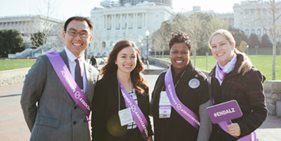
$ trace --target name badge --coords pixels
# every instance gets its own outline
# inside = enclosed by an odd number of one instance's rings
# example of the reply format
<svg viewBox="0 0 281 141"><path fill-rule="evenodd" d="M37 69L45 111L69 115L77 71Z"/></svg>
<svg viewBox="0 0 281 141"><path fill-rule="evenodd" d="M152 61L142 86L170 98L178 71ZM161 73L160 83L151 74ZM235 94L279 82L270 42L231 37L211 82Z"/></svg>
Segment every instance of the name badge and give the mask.
<svg viewBox="0 0 281 141"><path fill-rule="evenodd" d="M159 107L159 118L170 118L171 114L171 106L165 106L163 105Z"/></svg>
<svg viewBox="0 0 281 141"><path fill-rule="evenodd" d="M167 95L166 91L161 91L160 96L159 106L162 105L171 105L170 101Z"/></svg>
<svg viewBox="0 0 281 141"><path fill-rule="evenodd" d="M121 126L127 125L133 122L133 119L132 114L130 108L125 108L127 109L120 110L118 113L120 121Z"/></svg>
<svg viewBox="0 0 281 141"><path fill-rule="evenodd" d="M164 91L163 90L160 94L159 109L159 118L170 118L171 114L171 104L169 100L166 92Z"/></svg>

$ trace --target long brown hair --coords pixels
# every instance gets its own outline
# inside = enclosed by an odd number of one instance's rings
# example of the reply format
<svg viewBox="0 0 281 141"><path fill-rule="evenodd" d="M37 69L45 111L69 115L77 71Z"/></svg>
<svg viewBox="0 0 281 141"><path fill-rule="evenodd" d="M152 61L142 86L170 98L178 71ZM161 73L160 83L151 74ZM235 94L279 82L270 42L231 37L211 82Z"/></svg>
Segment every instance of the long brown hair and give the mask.
<svg viewBox="0 0 281 141"><path fill-rule="evenodd" d="M141 94L145 94L145 92L147 92L148 87L145 81L144 80L142 73L144 69L144 65L142 61L141 62L140 51L132 41L126 40L119 40L114 46L112 50L109 55L106 65L101 69L101 73L102 77L106 77L110 75L111 74L116 74L117 72L118 67L115 63L118 53L123 49L127 47L129 47L133 48L136 52L137 61L136 66L132 72L130 74L132 83L137 92Z"/></svg>

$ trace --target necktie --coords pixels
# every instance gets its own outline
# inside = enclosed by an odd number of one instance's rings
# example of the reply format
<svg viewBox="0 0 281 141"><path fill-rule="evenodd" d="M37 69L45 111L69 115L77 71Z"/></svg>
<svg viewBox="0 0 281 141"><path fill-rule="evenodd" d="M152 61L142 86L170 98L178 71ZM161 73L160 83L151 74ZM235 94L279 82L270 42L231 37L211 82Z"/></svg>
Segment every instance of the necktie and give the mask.
<svg viewBox="0 0 281 141"><path fill-rule="evenodd" d="M81 74L81 70L80 66L79 61L78 59L75 59L76 64L75 69L75 80L78 86L82 89L83 89L83 80Z"/></svg>

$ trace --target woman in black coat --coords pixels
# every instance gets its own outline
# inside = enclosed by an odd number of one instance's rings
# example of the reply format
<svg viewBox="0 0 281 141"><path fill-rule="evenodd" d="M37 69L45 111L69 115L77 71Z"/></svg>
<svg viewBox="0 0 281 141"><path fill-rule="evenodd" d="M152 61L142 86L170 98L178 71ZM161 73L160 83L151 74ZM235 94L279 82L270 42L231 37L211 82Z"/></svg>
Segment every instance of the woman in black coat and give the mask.
<svg viewBox="0 0 281 141"><path fill-rule="evenodd" d="M97 82L94 93L92 119L92 133L93 141L152 141L152 132L148 114L149 116L149 101L148 88L141 74L143 70L143 64L140 59L139 51L135 45L135 44L127 40L122 40L117 42L109 56L107 64L101 69L102 79ZM133 113L139 107L138 117L144 116L140 119L147 122L146 126L139 129L139 125ZM133 107L130 107L124 95L131 97L131 103L137 104Z"/></svg>
<svg viewBox="0 0 281 141"><path fill-rule="evenodd" d="M236 100L242 110L243 116L239 118L231 121L233 122L227 126L227 133L217 124L214 123L211 136L211 141L235 141L242 137L249 135L253 132L262 124L265 119L267 115L267 110L265 104L265 98L263 92L263 86L262 84L265 79L261 72L254 68L247 56L235 49L235 41L231 33L226 30L220 29L212 34L209 40L209 46L213 55L217 62L216 66L213 69L210 73L211 77L212 96L215 104L232 100Z"/></svg>
<svg viewBox="0 0 281 141"><path fill-rule="evenodd" d="M152 93L152 109L154 124L154 137L155 141L208 141L209 137L209 133L210 123L208 126L208 116L204 110L205 103L207 103L209 99L208 83L205 75L194 68L191 63L190 58L191 47L189 38L186 34L182 33L175 33L169 43L170 50L170 54L171 66L168 71L162 73L158 78L155 85L154 89ZM166 75L170 73L175 89L175 95L183 105L182 107L186 107L191 110L198 122L200 122L200 128L199 125L191 123L175 110L175 108L171 106L172 104L168 102L168 91L170 90L165 87ZM189 111L187 110L183 110L184 112Z"/></svg>

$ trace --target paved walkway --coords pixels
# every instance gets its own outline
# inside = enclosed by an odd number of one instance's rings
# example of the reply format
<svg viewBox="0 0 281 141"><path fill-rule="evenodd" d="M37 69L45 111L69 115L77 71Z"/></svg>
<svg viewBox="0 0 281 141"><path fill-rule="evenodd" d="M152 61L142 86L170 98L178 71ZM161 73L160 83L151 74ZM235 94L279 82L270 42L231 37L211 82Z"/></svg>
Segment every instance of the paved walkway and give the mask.
<svg viewBox="0 0 281 141"><path fill-rule="evenodd" d="M7 141L28 141L29 137L30 134L26 124L25 125L24 119L20 105L20 96L22 85L23 84L15 84L11 85L0 87L0 116L1 114L0 121L0 140Z"/></svg>
<svg viewBox="0 0 281 141"><path fill-rule="evenodd" d="M20 96L22 87L22 83L1 87L0 88L0 124L0 140L7 141L28 141L29 139L30 133L24 121L23 115L20 106ZM280 118L273 116L268 116L266 120L262 126L257 130L257 134L260 141L281 141L281 118ZM145 75L145 79L146 79L149 85L150 91L152 91L155 82L157 78L157 75Z"/></svg>

